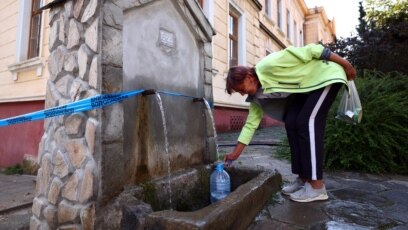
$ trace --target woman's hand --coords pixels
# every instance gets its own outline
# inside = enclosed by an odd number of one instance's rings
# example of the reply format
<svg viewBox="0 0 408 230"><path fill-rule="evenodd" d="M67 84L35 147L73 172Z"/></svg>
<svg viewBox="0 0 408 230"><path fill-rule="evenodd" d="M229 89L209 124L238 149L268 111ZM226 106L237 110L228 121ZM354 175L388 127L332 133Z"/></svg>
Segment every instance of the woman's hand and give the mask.
<svg viewBox="0 0 408 230"><path fill-rule="evenodd" d="M233 161L235 160L240 156L233 153L228 153L230 154L226 154L224 157L224 165L228 167L231 166L232 162Z"/></svg>
<svg viewBox="0 0 408 230"><path fill-rule="evenodd" d="M232 161L236 160L239 157L246 145L242 143L238 142L236 146L233 151L233 152L230 153L225 155L224 158L224 164L227 168L228 167L231 165Z"/></svg>

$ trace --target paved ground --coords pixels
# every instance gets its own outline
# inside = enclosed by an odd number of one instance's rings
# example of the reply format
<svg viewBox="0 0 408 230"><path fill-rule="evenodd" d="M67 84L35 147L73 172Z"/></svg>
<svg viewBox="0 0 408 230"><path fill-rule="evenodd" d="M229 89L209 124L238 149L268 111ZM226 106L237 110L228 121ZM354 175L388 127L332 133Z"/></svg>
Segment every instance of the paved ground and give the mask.
<svg viewBox="0 0 408 230"><path fill-rule="evenodd" d="M375 175L347 172L326 172L325 181L330 200L311 203L299 203L291 201L286 197L278 193L274 195L249 228L249 230L292 229L323 229L338 230L388 229L397 230L408 229L408 177L395 175ZM254 138L255 145L248 145L241 157L233 164L248 165L254 167L262 167L278 170L284 181L291 181L296 177L291 174L289 161L277 159L275 145L284 133L284 128L277 127L258 130ZM224 154L232 151L233 147L228 145L235 143L238 133L219 134L219 153Z"/></svg>
<svg viewBox="0 0 408 230"><path fill-rule="evenodd" d="M5 175L0 172L0 230L13 230L17 229L19 230L28 229L30 216L31 216L31 207L34 196L35 182L34 183L35 176L25 175Z"/></svg>
<svg viewBox="0 0 408 230"><path fill-rule="evenodd" d="M329 201L310 203L294 203L278 193L274 195L259 214L248 230L303 229L317 229L341 230L388 229L397 230L408 229L408 176L382 175L373 175L349 172L327 172L325 176L325 181L329 194ZM0 230L28 229L35 182L33 176L7 176L0 173ZM254 145L248 146L238 160L233 164L245 165L253 167L264 167L270 169L276 169L282 176L284 181L292 181L295 177L291 173L289 163L285 160L278 159L276 155L276 145L285 133L281 127L258 130L253 140ZM223 154L230 152L237 138L238 133L218 134L219 152Z"/></svg>

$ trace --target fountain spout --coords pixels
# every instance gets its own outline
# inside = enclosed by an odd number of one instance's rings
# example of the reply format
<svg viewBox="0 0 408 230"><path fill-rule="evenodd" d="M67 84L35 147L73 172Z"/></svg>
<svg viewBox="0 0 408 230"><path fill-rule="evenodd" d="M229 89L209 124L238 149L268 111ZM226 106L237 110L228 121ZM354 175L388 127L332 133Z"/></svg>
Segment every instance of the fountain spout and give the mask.
<svg viewBox="0 0 408 230"><path fill-rule="evenodd" d="M193 102L204 102L204 98L195 98L194 97Z"/></svg>
<svg viewBox="0 0 408 230"><path fill-rule="evenodd" d="M155 89L149 89L142 92L143 97L144 96L155 94L157 93Z"/></svg>

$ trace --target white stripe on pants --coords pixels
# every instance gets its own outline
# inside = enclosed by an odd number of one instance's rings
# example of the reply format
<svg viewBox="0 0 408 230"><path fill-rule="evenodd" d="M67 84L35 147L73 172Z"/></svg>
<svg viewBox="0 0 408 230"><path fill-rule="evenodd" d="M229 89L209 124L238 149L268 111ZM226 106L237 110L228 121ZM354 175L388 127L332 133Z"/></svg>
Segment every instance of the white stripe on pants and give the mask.
<svg viewBox="0 0 408 230"><path fill-rule="evenodd" d="M321 106L329 91L331 87L331 85L330 85L325 88L315 106L313 110L309 119L309 134L310 140L309 138L310 144L310 148L312 171L312 180L317 180L316 169L316 158L315 139L315 118Z"/></svg>

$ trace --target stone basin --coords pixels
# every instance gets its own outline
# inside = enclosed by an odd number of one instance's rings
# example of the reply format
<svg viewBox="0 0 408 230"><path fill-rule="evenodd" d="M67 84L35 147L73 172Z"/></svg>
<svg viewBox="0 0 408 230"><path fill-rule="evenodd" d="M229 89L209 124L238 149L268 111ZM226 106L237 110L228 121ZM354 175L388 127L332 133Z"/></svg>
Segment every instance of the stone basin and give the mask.
<svg viewBox="0 0 408 230"><path fill-rule="evenodd" d="M122 202L128 207L121 210L128 210L123 215L121 227L123 229L166 229L246 229L266 203L278 190L282 182L281 175L276 172L263 170L264 169L234 168L227 169L231 179L231 186L232 192L224 199L211 204L209 194L209 178L212 171L212 166L208 165L178 172L171 175L171 177L165 177L141 184L137 185L138 189L132 188L137 199L142 200L144 205L148 203L151 208L140 208L140 204L132 206L130 202ZM151 210L144 214L139 213L143 210ZM171 187L171 205L170 200L169 184Z"/></svg>

